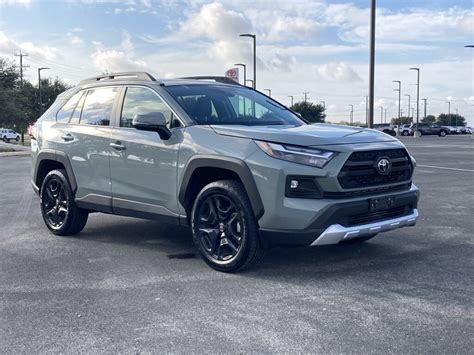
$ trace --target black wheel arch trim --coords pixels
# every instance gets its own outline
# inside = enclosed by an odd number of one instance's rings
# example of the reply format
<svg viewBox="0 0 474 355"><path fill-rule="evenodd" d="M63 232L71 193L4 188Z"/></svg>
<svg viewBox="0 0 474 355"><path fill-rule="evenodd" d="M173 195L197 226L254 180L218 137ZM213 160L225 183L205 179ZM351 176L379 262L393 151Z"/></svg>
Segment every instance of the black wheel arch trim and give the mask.
<svg viewBox="0 0 474 355"><path fill-rule="evenodd" d="M74 194L77 189L77 184L75 176L73 171L72 166L68 157L65 153L60 151L49 149L43 149L38 155L36 159L36 163L34 169L33 180L39 191L40 187L38 183L38 179L42 164L46 161L55 161L63 165L66 171L68 179L72 190Z"/></svg>
<svg viewBox="0 0 474 355"><path fill-rule="evenodd" d="M186 195L191 178L195 170L199 168L215 168L227 170L236 174L240 179L246 191L253 209L254 214L258 221L263 216L264 212L264 207L253 176L247 164L243 161L239 159L224 156L204 155L196 155L191 158L186 165L184 174L180 186L178 198L180 203L185 206Z"/></svg>

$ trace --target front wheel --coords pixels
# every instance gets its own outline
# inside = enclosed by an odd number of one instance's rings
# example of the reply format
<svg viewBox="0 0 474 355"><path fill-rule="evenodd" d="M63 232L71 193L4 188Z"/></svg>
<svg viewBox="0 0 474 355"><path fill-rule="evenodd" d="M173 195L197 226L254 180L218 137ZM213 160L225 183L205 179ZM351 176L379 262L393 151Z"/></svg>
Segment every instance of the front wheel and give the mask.
<svg viewBox="0 0 474 355"><path fill-rule="evenodd" d="M403 131L402 134L404 136L408 136L409 134L409 132L407 131Z"/></svg>
<svg viewBox="0 0 474 355"><path fill-rule="evenodd" d="M17 136L15 140L17 141L15 142L19 142L20 138Z"/></svg>
<svg viewBox="0 0 474 355"><path fill-rule="evenodd" d="M56 235L65 236L77 234L85 227L88 217L88 212L76 206L74 199L74 195L64 170L53 170L46 175L41 187L40 194L41 210L44 222L50 231Z"/></svg>
<svg viewBox="0 0 474 355"><path fill-rule="evenodd" d="M201 190L195 200L191 215L191 220L194 243L207 264L218 271L229 272L234 272L248 267L259 259L263 254L263 248L259 238L257 224L249 199L241 183L233 180L223 180L210 183Z"/></svg>
<svg viewBox="0 0 474 355"><path fill-rule="evenodd" d="M3 138L3 141L6 143L10 142L9 141L5 135Z"/></svg>
<svg viewBox="0 0 474 355"><path fill-rule="evenodd" d="M445 137L446 135L446 131L442 130L441 132L440 130L439 136L441 137Z"/></svg>

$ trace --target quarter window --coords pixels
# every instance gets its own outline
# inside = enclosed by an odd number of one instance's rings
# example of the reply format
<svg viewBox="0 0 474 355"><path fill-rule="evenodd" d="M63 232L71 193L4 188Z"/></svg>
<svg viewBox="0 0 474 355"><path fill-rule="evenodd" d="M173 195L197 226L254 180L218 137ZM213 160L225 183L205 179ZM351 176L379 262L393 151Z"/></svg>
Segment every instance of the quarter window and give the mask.
<svg viewBox="0 0 474 355"><path fill-rule="evenodd" d="M173 119L173 113L159 97L153 92L151 90L139 87L129 87L127 89L123 105L120 123L120 127L124 127L131 128L133 119L137 115L158 112L163 113L166 118L168 128Z"/></svg>
<svg viewBox="0 0 474 355"><path fill-rule="evenodd" d="M104 126L109 126L113 107L117 92L117 87L105 87L103 88L98 88L89 90L85 99L81 117L80 124L84 124Z"/></svg>
<svg viewBox="0 0 474 355"><path fill-rule="evenodd" d="M65 123L69 122L69 120L77 104L83 93L84 92L78 92L68 100L64 106L59 110L56 116L57 121Z"/></svg>

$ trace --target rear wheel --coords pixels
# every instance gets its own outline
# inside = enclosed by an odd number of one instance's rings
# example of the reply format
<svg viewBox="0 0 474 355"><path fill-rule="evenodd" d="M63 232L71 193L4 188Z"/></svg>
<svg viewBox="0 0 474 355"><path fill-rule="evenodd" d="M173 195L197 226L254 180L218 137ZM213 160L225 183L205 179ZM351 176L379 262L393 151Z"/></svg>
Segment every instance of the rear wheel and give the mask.
<svg viewBox="0 0 474 355"><path fill-rule="evenodd" d="M248 267L259 259L263 254L263 249L259 238L257 224L249 199L243 187L239 182L231 180L223 180L210 183L202 189L195 200L191 215L193 238L195 244L207 264L218 271L229 272L234 272Z"/></svg>
<svg viewBox="0 0 474 355"><path fill-rule="evenodd" d="M442 130L441 130L439 134L440 137L445 137L446 135L446 131Z"/></svg>
<svg viewBox="0 0 474 355"><path fill-rule="evenodd" d="M88 217L88 212L76 206L73 193L64 170L53 170L47 174L43 182L40 193L41 209L43 219L46 225L51 232L57 235L64 236L77 234L85 227Z"/></svg>
<svg viewBox="0 0 474 355"><path fill-rule="evenodd" d="M6 136L4 136L3 139L4 142L7 143L8 143L9 140L8 140Z"/></svg>

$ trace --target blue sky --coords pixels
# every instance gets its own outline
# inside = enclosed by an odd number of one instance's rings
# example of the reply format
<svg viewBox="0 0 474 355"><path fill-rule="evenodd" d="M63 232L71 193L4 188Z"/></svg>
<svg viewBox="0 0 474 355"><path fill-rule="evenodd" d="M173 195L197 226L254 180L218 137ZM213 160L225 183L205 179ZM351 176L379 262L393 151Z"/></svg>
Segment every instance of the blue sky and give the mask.
<svg viewBox="0 0 474 355"><path fill-rule="evenodd" d="M58 76L72 83L97 73L130 70L150 71L160 78L193 75L221 75L236 62L249 63L249 77L252 69L250 41L237 37L242 32L256 33L258 40L258 89L271 88L274 97L286 104L290 94L300 101L303 91L310 91L309 98L315 102L325 100L330 121L347 120L350 104L354 104L355 120L365 121L364 97L368 86L368 39L369 1L313 1L309 0L265 1L214 1L92 0L70 1L32 0L0 0L0 55L14 59L13 54L20 49L30 55L24 61L30 65L25 74L34 81L38 65L52 67L45 75ZM402 80L402 93L416 96L415 73L408 70L412 65L421 67L420 96L428 98L428 113L438 114L447 110L446 100L451 100L452 113L457 109L474 125L473 51L462 47L474 42L472 1L413 0L383 1L378 0L377 32L376 105L386 107L388 119L397 114L397 101L391 80ZM401 108L408 112L408 103L405 98Z"/></svg>

